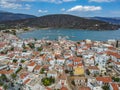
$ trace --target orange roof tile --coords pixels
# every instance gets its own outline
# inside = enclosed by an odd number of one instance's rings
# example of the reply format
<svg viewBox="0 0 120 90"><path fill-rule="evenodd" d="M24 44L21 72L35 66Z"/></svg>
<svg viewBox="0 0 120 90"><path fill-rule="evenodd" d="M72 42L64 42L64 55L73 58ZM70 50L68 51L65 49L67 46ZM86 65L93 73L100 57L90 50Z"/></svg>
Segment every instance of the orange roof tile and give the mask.
<svg viewBox="0 0 120 90"><path fill-rule="evenodd" d="M75 57L74 60L74 62L79 62L83 59L79 57Z"/></svg>
<svg viewBox="0 0 120 90"><path fill-rule="evenodd" d="M37 63L34 62L31 62L27 65L29 66L33 66Z"/></svg>
<svg viewBox="0 0 120 90"><path fill-rule="evenodd" d="M27 84L30 80L31 79L28 79L24 81L23 84Z"/></svg>
<svg viewBox="0 0 120 90"><path fill-rule="evenodd" d="M120 54L116 53L118 52L106 51L106 54L111 55L117 58L120 58Z"/></svg>
<svg viewBox="0 0 120 90"><path fill-rule="evenodd" d="M63 87L59 90L69 90L65 87Z"/></svg>
<svg viewBox="0 0 120 90"><path fill-rule="evenodd" d="M81 63L77 64L77 66L84 66L82 65L84 64Z"/></svg>
<svg viewBox="0 0 120 90"><path fill-rule="evenodd" d="M115 48L111 46L112 47L108 47L108 49L112 50L116 50L116 48Z"/></svg>
<svg viewBox="0 0 120 90"><path fill-rule="evenodd" d="M113 89L114 90L119 90L119 88L117 84L115 83L111 83L111 85Z"/></svg>
<svg viewBox="0 0 120 90"><path fill-rule="evenodd" d="M51 88L47 87L46 86L46 90L53 90Z"/></svg>
<svg viewBox="0 0 120 90"><path fill-rule="evenodd" d="M96 66L89 66L88 69L91 69L98 70L100 69Z"/></svg>
<svg viewBox="0 0 120 90"><path fill-rule="evenodd" d="M88 87L81 87L77 90L92 90Z"/></svg>
<svg viewBox="0 0 120 90"><path fill-rule="evenodd" d="M13 72L13 70L0 70L0 74L12 74Z"/></svg>
<svg viewBox="0 0 120 90"><path fill-rule="evenodd" d="M27 73L22 73L21 75L20 73L20 78L23 79L29 74Z"/></svg>
<svg viewBox="0 0 120 90"><path fill-rule="evenodd" d="M115 62L116 65L120 65L120 62Z"/></svg>
<svg viewBox="0 0 120 90"><path fill-rule="evenodd" d="M105 83L107 83L112 82L112 81L111 77L96 77L97 82L98 81L101 81Z"/></svg>
<svg viewBox="0 0 120 90"><path fill-rule="evenodd" d="M75 65L71 64L66 65L69 67L73 67Z"/></svg>
<svg viewBox="0 0 120 90"><path fill-rule="evenodd" d="M34 70L38 70L42 67L39 65L38 65L34 68Z"/></svg>

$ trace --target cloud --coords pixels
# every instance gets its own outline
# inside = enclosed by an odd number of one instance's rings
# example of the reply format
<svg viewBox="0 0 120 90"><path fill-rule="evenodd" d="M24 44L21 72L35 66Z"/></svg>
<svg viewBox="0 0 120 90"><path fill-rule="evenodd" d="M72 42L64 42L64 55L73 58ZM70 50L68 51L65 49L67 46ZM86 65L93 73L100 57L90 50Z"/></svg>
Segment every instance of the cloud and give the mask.
<svg viewBox="0 0 120 90"><path fill-rule="evenodd" d="M97 3L106 2L111 2L116 0L89 0L89 2L99 2Z"/></svg>
<svg viewBox="0 0 120 90"><path fill-rule="evenodd" d="M102 10L102 7L98 6L86 6L78 5L76 6L75 6L67 10L67 12L77 12L86 11L84 12L91 11L95 11Z"/></svg>
<svg viewBox="0 0 120 90"><path fill-rule="evenodd" d="M43 10L39 9L38 12L41 13L47 13L49 11L47 10Z"/></svg>
<svg viewBox="0 0 120 90"><path fill-rule="evenodd" d="M25 4L25 9L29 10L30 8L31 10L31 5L27 4Z"/></svg>
<svg viewBox="0 0 120 90"><path fill-rule="evenodd" d="M20 0L20 1L33 2L46 2L59 4L58 3L68 2L77 1L75 0Z"/></svg>
<svg viewBox="0 0 120 90"><path fill-rule="evenodd" d="M0 0L0 7L4 8L13 9L30 9L32 7L28 4L26 4L24 5L16 3L19 1L15 0Z"/></svg>
<svg viewBox="0 0 120 90"><path fill-rule="evenodd" d="M32 7L28 4L24 5L20 4L23 2L46 2L60 4L58 3L68 2L77 1L75 0L0 0L0 7L5 8L14 9L29 9ZM23 7L24 7L25 8L23 8Z"/></svg>
<svg viewBox="0 0 120 90"><path fill-rule="evenodd" d="M5 8L10 8L15 9L23 7L22 6L21 4L17 4L11 1L11 2L7 0L0 0L0 7Z"/></svg>
<svg viewBox="0 0 120 90"><path fill-rule="evenodd" d="M62 8L61 11L65 11L65 8Z"/></svg>
<svg viewBox="0 0 120 90"><path fill-rule="evenodd" d="M57 4L65 2L70 2L75 1L77 0L40 0L38 1L44 2L57 3Z"/></svg>

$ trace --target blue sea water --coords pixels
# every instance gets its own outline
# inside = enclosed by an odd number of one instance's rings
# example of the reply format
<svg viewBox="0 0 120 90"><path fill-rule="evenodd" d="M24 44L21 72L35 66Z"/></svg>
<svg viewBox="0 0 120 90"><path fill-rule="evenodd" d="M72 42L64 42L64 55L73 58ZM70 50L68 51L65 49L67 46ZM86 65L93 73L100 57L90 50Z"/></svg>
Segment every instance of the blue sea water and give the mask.
<svg viewBox="0 0 120 90"><path fill-rule="evenodd" d="M50 29L44 30L46 29L39 29L41 30L37 30L21 33L17 35L17 36L22 39L32 38L41 39L45 39L54 40L58 39L59 36L64 37L66 37L67 36L69 40L71 40L75 41L88 39L95 40L105 41L109 39L113 39L120 40L120 29L118 30L109 30L105 31L107 30L101 31L86 30L70 29Z"/></svg>

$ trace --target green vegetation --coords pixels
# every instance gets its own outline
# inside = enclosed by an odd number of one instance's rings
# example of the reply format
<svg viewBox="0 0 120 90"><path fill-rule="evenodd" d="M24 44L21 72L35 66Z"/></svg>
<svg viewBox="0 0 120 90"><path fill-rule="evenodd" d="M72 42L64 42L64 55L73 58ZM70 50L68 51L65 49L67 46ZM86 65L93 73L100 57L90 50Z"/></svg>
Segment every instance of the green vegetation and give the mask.
<svg viewBox="0 0 120 90"><path fill-rule="evenodd" d="M24 63L25 61L26 60L21 60L21 63Z"/></svg>
<svg viewBox="0 0 120 90"><path fill-rule="evenodd" d="M34 49L35 48L34 43L29 43L28 46L32 49Z"/></svg>
<svg viewBox="0 0 120 90"><path fill-rule="evenodd" d="M29 31L29 28L23 28L24 31Z"/></svg>
<svg viewBox="0 0 120 90"><path fill-rule="evenodd" d="M16 71L16 75L22 68L23 67L18 67L20 68Z"/></svg>
<svg viewBox="0 0 120 90"><path fill-rule="evenodd" d="M75 81L73 80L72 79L71 84L75 86Z"/></svg>
<svg viewBox="0 0 120 90"><path fill-rule="evenodd" d="M54 82L55 84L55 78L51 77L50 78L46 77L47 78L43 78L42 81L43 85L45 86L49 86L53 84Z"/></svg>
<svg viewBox="0 0 120 90"><path fill-rule="evenodd" d="M17 61L19 60L15 59L14 58L13 63L17 63Z"/></svg>
<svg viewBox="0 0 120 90"><path fill-rule="evenodd" d="M6 84L3 86L4 90L7 90L8 89L8 85Z"/></svg>
<svg viewBox="0 0 120 90"><path fill-rule="evenodd" d="M42 47L38 47L37 50L37 51L41 51L40 52L44 49Z"/></svg>
<svg viewBox="0 0 120 90"><path fill-rule="evenodd" d="M13 51L14 51L14 47L11 47L10 50Z"/></svg>
<svg viewBox="0 0 120 90"><path fill-rule="evenodd" d="M105 85L101 87L104 89L102 90L110 90L109 87L110 86Z"/></svg>
<svg viewBox="0 0 120 90"><path fill-rule="evenodd" d="M44 73L45 69L43 67L40 72L40 74L44 74L45 72Z"/></svg>
<svg viewBox="0 0 120 90"><path fill-rule="evenodd" d="M120 78L116 77L112 77L112 80L115 82L120 82Z"/></svg>
<svg viewBox="0 0 120 90"><path fill-rule="evenodd" d="M13 80L16 79L17 74L16 73L12 73L14 74L11 74L11 77Z"/></svg>
<svg viewBox="0 0 120 90"><path fill-rule="evenodd" d="M90 75L90 72L87 68L86 70L86 74L89 75Z"/></svg>
<svg viewBox="0 0 120 90"><path fill-rule="evenodd" d="M4 88L4 90L5 90L9 87L4 83L7 81L8 81L8 79L5 74L2 74L0 77L0 86L3 86Z"/></svg>
<svg viewBox="0 0 120 90"><path fill-rule="evenodd" d="M0 80L4 81L8 79L7 78L5 74L3 74L0 76Z"/></svg>

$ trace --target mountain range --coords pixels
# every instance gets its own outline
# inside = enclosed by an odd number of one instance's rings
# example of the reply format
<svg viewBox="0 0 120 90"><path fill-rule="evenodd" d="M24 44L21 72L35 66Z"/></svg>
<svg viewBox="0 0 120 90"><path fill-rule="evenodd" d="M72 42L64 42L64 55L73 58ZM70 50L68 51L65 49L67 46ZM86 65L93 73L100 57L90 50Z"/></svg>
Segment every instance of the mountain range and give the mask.
<svg viewBox="0 0 120 90"><path fill-rule="evenodd" d="M107 22L113 24L120 25L120 17L90 17L90 19L98 20Z"/></svg>
<svg viewBox="0 0 120 90"><path fill-rule="evenodd" d="M38 17L32 15L20 14L16 14L8 12L0 12L0 29L15 28L34 27L32 28L70 28L79 29L96 30L114 30L119 28L119 27L118 23L119 25L120 19L118 18L114 18L92 17L89 18L85 17L81 17L65 14L59 14L49 15Z"/></svg>
<svg viewBox="0 0 120 90"><path fill-rule="evenodd" d="M36 16L24 14L14 13L8 12L0 11L0 22L7 21L11 21L18 20L31 18L35 18Z"/></svg>

